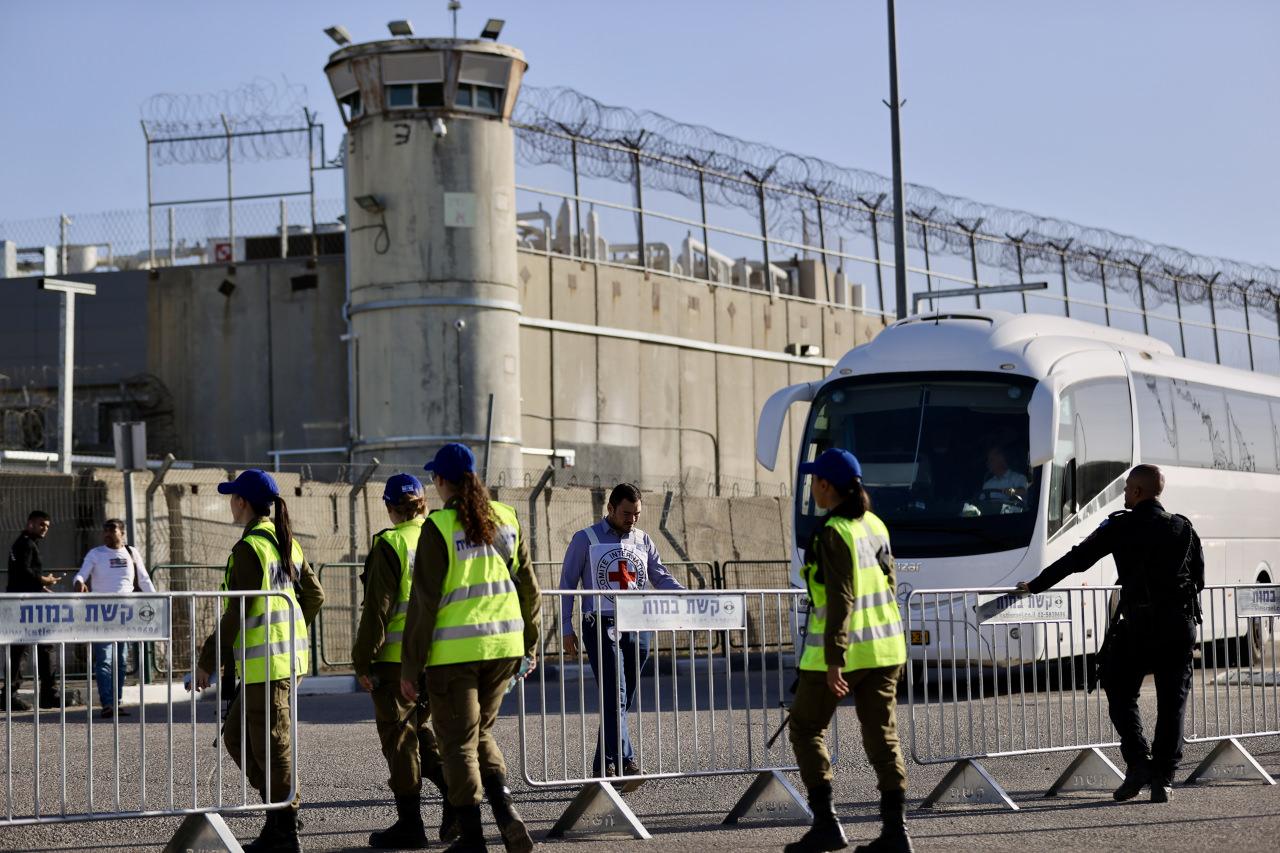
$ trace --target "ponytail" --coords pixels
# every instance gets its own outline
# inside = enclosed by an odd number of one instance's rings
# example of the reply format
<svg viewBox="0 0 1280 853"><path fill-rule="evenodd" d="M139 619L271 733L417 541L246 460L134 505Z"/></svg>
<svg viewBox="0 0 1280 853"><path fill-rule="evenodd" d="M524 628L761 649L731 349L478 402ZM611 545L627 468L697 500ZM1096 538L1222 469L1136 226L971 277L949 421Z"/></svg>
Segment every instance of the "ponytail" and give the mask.
<svg viewBox="0 0 1280 853"><path fill-rule="evenodd" d="M492 545L497 537L497 527L490 502L488 489L474 472L466 472L456 484L457 514L463 528L467 543L473 545Z"/></svg>
<svg viewBox="0 0 1280 853"><path fill-rule="evenodd" d="M854 478L847 490L836 488L841 500L841 504L849 503L853 514L850 517L856 520L861 518L872 509L871 497L862 485L861 480Z"/></svg>
<svg viewBox="0 0 1280 853"><path fill-rule="evenodd" d="M275 495L274 500L275 515L273 519L282 563L291 581L298 581L301 566L295 568L292 555L293 535L287 505L281 496Z"/></svg>
<svg viewBox="0 0 1280 853"><path fill-rule="evenodd" d="M277 494L272 497L274 509L273 521L281 564L290 580L296 582L299 578L300 567L295 567L292 556L293 534L287 506L283 498ZM256 516L261 517L267 517L272 515L272 507L267 505L250 504Z"/></svg>

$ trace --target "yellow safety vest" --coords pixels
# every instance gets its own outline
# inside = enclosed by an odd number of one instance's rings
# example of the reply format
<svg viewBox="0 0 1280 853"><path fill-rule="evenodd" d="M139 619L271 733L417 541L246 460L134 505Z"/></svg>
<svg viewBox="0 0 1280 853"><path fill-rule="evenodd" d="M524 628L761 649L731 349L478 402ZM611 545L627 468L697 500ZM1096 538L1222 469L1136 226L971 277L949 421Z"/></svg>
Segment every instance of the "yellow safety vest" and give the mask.
<svg viewBox="0 0 1280 853"><path fill-rule="evenodd" d="M881 546L889 546L888 531L882 521L870 511L857 520L833 516L828 518L826 526L835 529L849 550L853 567L854 588L856 595L847 625L849 643L845 653L844 671L899 665L907 660L901 615L891 586L876 557ZM825 582L816 579L817 565L809 562L802 571L813 607L808 621L805 643L800 662L801 670L827 671L824 651L828 597Z"/></svg>
<svg viewBox="0 0 1280 853"><path fill-rule="evenodd" d="M444 509L433 512L428 519L441 533L449 552L449 561L427 663L431 666L518 657L524 654L524 623L516 590L509 566L518 551L520 531L515 511L507 505L489 501L499 530L494 545L476 545L467 541L455 509Z"/></svg>
<svg viewBox="0 0 1280 853"><path fill-rule="evenodd" d="M417 548L425 518L419 516L398 524L376 535L374 541L382 540L393 548L399 560L400 576L398 595L391 617L387 625L384 644L374 659L378 662L400 663L403 636L411 589L413 567Z"/></svg>
<svg viewBox="0 0 1280 853"><path fill-rule="evenodd" d="M293 583L281 563L276 543L274 523L263 518L243 538L253 549L263 570L261 590L283 593L284 597L277 595L246 598L244 622L234 642L237 673L242 681L250 684L290 678L290 621L293 625L293 677L305 675L309 669L309 643L307 627L294 591ZM301 569L305 556L295 538L292 543L293 565ZM222 588L227 589L232 567L233 556L229 561ZM239 602L229 599L224 602L224 609L229 606L239 607ZM245 663L242 671L240 650L243 644Z"/></svg>

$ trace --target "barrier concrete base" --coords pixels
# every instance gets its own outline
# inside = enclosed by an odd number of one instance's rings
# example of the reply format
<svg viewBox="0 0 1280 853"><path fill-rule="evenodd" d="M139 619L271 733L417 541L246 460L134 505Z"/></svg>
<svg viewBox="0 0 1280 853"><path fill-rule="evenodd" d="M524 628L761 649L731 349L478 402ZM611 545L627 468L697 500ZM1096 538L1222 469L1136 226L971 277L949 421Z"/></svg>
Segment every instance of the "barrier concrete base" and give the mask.
<svg viewBox="0 0 1280 853"><path fill-rule="evenodd" d="M583 786L548 833L547 838L560 838L611 835L629 835L633 838L647 840L651 837L612 784L605 782L592 782Z"/></svg>
<svg viewBox="0 0 1280 853"><path fill-rule="evenodd" d="M242 853L242 848L221 816L215 813L188 815L182 822L168 844L164 847L164 853Z"/></svg>
<svg viewBox="0 0 1280 853"><path fill-rule="evenodd" d="M921 804L920 809L930 809L937 805L1001 805L1011 810L1020 809L1002 788L977 760L964 759L955 764Z"/></svg>
<svg viewBox="0 0 1280 853"><path fill-rule="evenodd" d="M759 772L750 786L723 821L722 825L735 824L744 819L759 819L772 821L795 820L812 823L813 815L806 802L786 778L775 770Z"/></svg>
<svg viewBox="0 0 1280 853"><path fill-rule="evenodd" d="M1197 767L1183 784L1190 784L1221 781L1258 781L1268 785L1276 785L1275 780L1244 747L1237 738L1232 737L1218 742L1210 753Z"/></svg>
<svg viewBox="0 0 1280 853"><path fill-rule="evenodd" d="M1044 796L1051 797L1064 793L1084 791L1111 791L1123 781L1124 776L1112 761L1097 747L1082 749L1058 778Z"/></svg>

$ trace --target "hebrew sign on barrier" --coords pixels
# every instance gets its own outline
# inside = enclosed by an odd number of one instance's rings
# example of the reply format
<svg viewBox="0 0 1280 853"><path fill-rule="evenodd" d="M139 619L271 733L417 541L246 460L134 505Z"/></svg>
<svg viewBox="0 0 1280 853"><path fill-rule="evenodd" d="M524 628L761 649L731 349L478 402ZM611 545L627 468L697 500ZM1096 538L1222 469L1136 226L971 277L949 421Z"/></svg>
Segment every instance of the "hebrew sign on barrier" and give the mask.
<svg viewBox="0 0 1280 853"><path fill-rule="evenodd" d="M1018 594L980 595L976 612L981 625L1019 623L1062 622L1071 621L1069 596L1062 591L1050 591L1038 594Z"/></svg>
<svg viewBox="0 0 1280 853"><path fill-rule="evenodd" d="M639 596L618 595L616 606L616 624L619 631L633 631L740 630L746 627L745 595L739 594L709 594L691 595L686 593L679 595L654 594Z"/></svg>
<svg viewBox="0 0 1280 853"><path fill-rule="evenodd" d="M1236 604L1236 616L1241 617L1275 617L1280 616L1280 586L1252 586L1235 588Z"/></svg>
<svg viewBox="0 0 1280 853"><path fill-rule="evenodd" d="M167 638L170 627L170 601L162 596L84 594L69 601L64 595L49 603L41 601L39 596L0 599L0 643L61 643L72 642L157 640Z"/></svg>

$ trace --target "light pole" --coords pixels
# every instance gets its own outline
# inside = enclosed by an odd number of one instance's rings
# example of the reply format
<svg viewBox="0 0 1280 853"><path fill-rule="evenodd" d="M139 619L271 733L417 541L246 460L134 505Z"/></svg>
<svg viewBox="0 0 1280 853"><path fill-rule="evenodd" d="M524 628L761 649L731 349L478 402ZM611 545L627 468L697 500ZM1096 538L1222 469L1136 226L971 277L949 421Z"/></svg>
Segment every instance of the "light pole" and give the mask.
<svg viewBox="0 0 1280 853"><path fill-rule="evenodd" d="M91 296L96 295L96 285L45 277L40 279L38 287L43 290L59 292L61 296L62 312L60 321L59 418L60 424L59 437L60 445L59 458L61 471L65 474L71 474L72 432L72 401L74 354L75 302L76 295Z"/></svg>
<svg viewBox="0 0 1280 853"><path fill-rule="evenodd" d="M899 96L895 14L895 0L887 0L889 60L890 98L888 103L891 113L891 134L894 223L894 260L896 311L897 318L902 320L907 314L907 293L905 235L904 184L902 168L900 123L900 108L902 104Z"/></svg>

